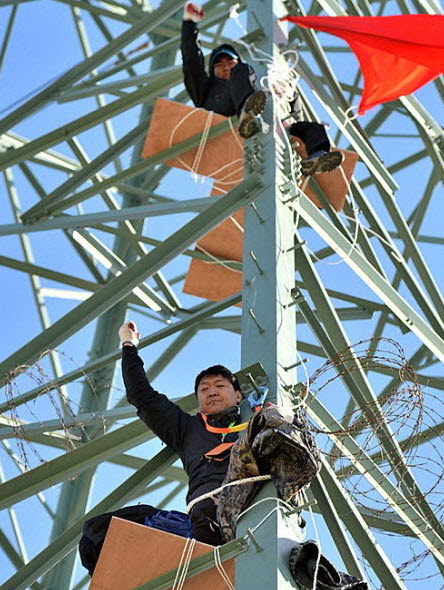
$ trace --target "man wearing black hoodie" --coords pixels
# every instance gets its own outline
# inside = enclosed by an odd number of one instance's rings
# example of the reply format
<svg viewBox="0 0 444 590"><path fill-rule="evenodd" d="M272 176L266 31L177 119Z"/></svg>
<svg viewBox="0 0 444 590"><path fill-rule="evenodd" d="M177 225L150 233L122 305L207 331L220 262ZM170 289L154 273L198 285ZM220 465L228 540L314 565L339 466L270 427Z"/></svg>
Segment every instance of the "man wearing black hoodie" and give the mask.
<svg viewBox="0 0 444 590"><path fill-rule="evenodd" d="M177 453L189 478L187 503L221 486L227 472L231 447L238 438L239 431L247 425L241 425L240 413L238 404L242 397L237 377L224 366L216 365L202 371L196 377L194 390L197 397L199 412L195 415L188 414L164 395L157 392L148 381L142 360L137 350L140 335L134 322L125 322L119 330L119 336L122 346L122 372L128 401L136 407L139 418L166 444ZM216 519L216 506L211 497L200 501L193 506L189 514L194 529L193 537L202 542L213 545L222 544L222 538Z"/></svg>
<svg viewBox="0 0 444 590"><path fill-rule="evenodd" d="M181 49L183 62L183 70L185 86L195 106L203 108L228 117L238 115L240 119L238 129L240 135L245 138L250 137L259 130L255 117L262 112L266 101L265 92L256 90L254 85L255 77L253 68L248 64L243 62L240 56L233 46L227 44L223 44L215 48L210 55L209 68L209 74L206 73L204 58L199 44L197 23L204 19L204 12L200 6L187 2L185 6L182 27Z"/></svg>
<svg viewBox="0 0 444 590"><path fill-rule="evenodd" d="M206 15L199 5L185 2L181 39L181 48L183 64L184 83L188 93L195 106L229 117L239 115L238 133L244 138L249 138L261 129L256 117L263 111L266 100L265 91L255 89L255 74L253 68L242 60L235 48L228 44L219 45L210 53L209 74L205 69L205 63L198 39L199 32L197 25ZM316 122L298 121L290 126L290 135L303 139L309 157L301 162L301 171L305 176L334 170L341 164L343 157L341 152L330 152L330 144L324 126ZM292 106L293 115L298 119L301 112L299 97L295 97Z"/></svg>

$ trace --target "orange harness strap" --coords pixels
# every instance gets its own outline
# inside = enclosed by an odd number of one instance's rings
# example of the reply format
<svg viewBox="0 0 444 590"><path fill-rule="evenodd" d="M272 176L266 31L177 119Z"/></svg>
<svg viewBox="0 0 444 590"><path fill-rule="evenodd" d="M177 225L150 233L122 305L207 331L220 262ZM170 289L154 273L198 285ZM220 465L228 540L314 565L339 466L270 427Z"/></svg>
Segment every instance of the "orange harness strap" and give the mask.
<svg viewBox="0 0 444 590"><path fill-rule="evenodd" d="M206 429L210 432L220 434L226 434L234 432L238 432L246 429L248 425L248 422L242 423L235 426L231 427L224 428L214 427L208 424L208 419L206 414L200 413L201 416L205 424Z"/></svg>
<svg viewBox="0 0 444 590"><path fill-rule="evenodd" d="M202 418L205 424L205 428L210 432L218 434L226 434L234 432L238 432L247 428L248 422L242 423L233 427L221 428L211 426L208 422L208 419L206 415L201 413ZM226 456L220 457L222 455L229 449L234 445L234 441L229 443L222 443L218 445L203 455L207 458L218 461L222 461L226 459Z"/></svg>
<svg viewBox="0 0 444 590"><path fill-rule="evenodd" d="M218 461L223 461L227 457L218 457L222 454L228 449L230 448L234 445L234 441L230 443L222 443L219 445L215 447L203 455L207 458L212 459Z"/></svg>

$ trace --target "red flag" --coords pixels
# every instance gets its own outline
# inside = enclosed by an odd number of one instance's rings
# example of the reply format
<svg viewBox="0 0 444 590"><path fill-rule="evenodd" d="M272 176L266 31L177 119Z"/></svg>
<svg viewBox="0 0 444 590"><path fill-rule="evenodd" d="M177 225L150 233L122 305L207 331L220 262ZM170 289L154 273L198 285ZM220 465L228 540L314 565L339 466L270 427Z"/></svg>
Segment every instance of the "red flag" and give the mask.
<svg viewBox="0 0 444 590"><path fill-rule="evenodd" d="M306 28L312 28L341 37L347 42L359 61L364 79L364 87L358 111L359 115L375 105L395 99L412 92L444 72L444 15L419 14L375 17L359 16L332 17L328 16L285 17L281 20L288 20Z"/></svg>

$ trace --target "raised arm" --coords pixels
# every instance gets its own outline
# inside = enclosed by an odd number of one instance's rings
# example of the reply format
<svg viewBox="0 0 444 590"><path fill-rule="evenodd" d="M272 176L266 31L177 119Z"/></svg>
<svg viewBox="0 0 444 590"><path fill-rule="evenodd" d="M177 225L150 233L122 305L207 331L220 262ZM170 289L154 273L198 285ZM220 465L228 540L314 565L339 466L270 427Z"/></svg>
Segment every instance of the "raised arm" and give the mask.
<svg viewBox="0 0 444 590"><path fill-rule="evenodd" d="M144 364L138 353L137 348L139 341L139 334L135 322L125 322L119 330L119 337L122 344L122 371L128 402L136 407L138 416L159 438L175 451L180 451L184 435L190 416L165 396L156 391L148 381L144 368Z"/></svg>
<svg viewBox="0 0 444 590"><path fill-rule="evenodd" d="M185 3L181 35L181 48L183 68L184 83L188 93L195 106L201 107L203 104L208 84L209 77L205 70L204 56L203 56L198 39L199 30L196 24L204 18L205 14L199 5L189 2Z"/></svg>

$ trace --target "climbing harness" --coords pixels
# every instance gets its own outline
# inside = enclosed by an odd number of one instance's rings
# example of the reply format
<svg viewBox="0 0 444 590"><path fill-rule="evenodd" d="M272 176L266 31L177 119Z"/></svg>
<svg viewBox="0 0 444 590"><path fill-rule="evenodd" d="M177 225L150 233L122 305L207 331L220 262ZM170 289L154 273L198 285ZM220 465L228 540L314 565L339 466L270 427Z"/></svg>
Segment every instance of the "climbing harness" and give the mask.
<svg viewBox="0 0 444 590"><path fill-rule="evenodd" d="M239 432L246 429L248 425L248 422L230 426L224 428L211 426L208 422L207 414L200 414L204 422L206 430L216 434L222 434L222 442L227 433ZM229 455L228 451L234 444L234 442L223 442L204 454L207 459L211 459L217 461L224 461Z"/></svg>
<svg viewBox="0 0 444 590"><path fill-rule="evenodd" d="M216 427L212 426L208 423L208 419L206 414L200 413L201 416L205 424L206 430L213 433L222 434L227 434L233 432L238 432L246 429L248 425L248 421L237 425L226 427Z"/></svg>

